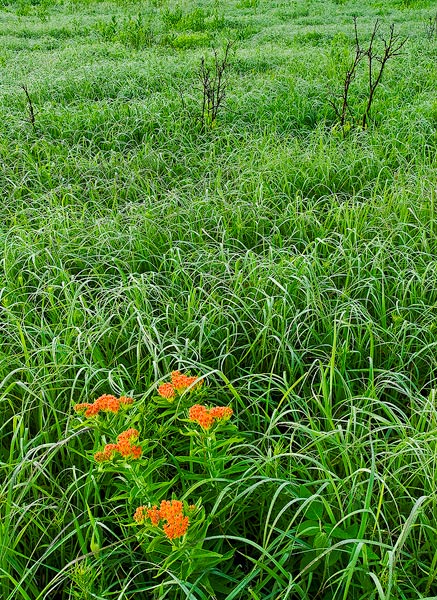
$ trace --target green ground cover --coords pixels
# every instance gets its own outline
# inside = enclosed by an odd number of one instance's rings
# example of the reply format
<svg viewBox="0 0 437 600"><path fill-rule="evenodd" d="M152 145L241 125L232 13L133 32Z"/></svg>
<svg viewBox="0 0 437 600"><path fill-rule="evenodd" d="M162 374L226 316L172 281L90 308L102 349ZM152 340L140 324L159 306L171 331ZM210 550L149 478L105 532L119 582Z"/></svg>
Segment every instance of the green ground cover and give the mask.
<svg viewBox="0 0 437 600"><path fill-rule="evenodd" d="M0 467L0 599L5 600L121 600L135 598L246 600L408 600L437 597L437 247L435 210L437 171L437 11L432 0L158 0L107 2L3 0L0 13L0 237L2 249L0 283ZM368 41L377 18L385 38L391 24L406 43L400 54L388 62L364 132L357 124L366 101L367 75L364 62L352 84L347 124L340 128L336 114L346 70L354 54L354 15L362 43ZM232 40L225 102L215 122L201 121L200 60L211 66ZM182 500L190 521L186 536L169 540L160 528L133 521L135 510L173 499ZM96 461L93 455L129 427L138 429L142 456ZM73 409L76 403L92 403L100 394L129 395L135 401L126 411L89 418ZM194 403L232 407L233 416L206 429L187 418ZM156 395L174 369L203 378L203 383L169 400ZM28 89L35 115L32 125L23 85Z"/></svg>

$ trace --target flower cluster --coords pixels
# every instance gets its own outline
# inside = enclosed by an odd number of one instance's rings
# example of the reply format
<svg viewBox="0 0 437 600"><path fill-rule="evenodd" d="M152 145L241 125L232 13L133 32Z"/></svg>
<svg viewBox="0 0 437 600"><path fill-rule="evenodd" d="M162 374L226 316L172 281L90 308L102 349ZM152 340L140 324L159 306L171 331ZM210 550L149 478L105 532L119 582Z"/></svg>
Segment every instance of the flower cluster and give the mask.
<svg viewBox="0 0 437 600"><path fill-rule="evenodd" d="M203 405L195 404L189 410L189 420L198 423L202 428L207 430L211 428L215 421L220 420L228 420L232 416L233 412L232 408L228 406L226 407L221 407L217 406L209 409Z"/></svg>
<svg viewBox="0 0 437 600"><path fill-rule="evenodd" d="M171 374L171 382L164 383L158 387L158 394L164 398L171 399L175 397L176 393L181 393L189 387L192 386L199 386L202 384L202 380L195 376L191 377L183 374L178 371L173 371Z"/></svg>
<svg viewBox="0 0 437 600"><path fill-rule="evenodd" d="M131 428L123 432L118 436L116 444L107 444L103 450L96 453L94 457L97 462L102 462L111 460L118 454L125 458L137 459L141 457L142 451L141 447L133 444L139 438L139 432L135 429Z"/></svg>
<svg viewBox="0 0 437 600"><path fill-rule="evenodd" d="M129 397L123 396L119 398L109 394L105 394L96 399L94 403L88 403L76 404L73 409L77 412L84 412L85 417L92 417L98 415L99 411L117 413L122 405L126 405L125 406L133 404L133 399Z"/></svg>
<svg viewBox="0 0 437 600"><path fill-rule="evenodd" d="M133 518L139 524L143 524L146 519L150 519L152 525L158 527L163 520L162 528L164 533L169 540L172 540L184 536L187 530L189 523L189 517L184 515L183 502L176 500L170 500L172 501L162 500L159 510L156 505L151 508L147 508L143 506L137 508Z"/></svg>

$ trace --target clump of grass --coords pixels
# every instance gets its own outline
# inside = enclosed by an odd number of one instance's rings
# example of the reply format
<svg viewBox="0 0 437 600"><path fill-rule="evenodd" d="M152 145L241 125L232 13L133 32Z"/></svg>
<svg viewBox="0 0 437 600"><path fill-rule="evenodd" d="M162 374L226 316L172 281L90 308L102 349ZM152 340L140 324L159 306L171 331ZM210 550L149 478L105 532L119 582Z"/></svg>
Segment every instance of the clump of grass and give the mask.
<svg viewBox="0 0 437 600"><path fill-rule="evenodd" d="M161 11L161 18L166 29L170 31L174 30L182 32L195 32L216 31L224 28L225 24L225 19L217 3L211 11L199 6L195 7L190 10L186 10L182 6L178 4L167 6Z"/></svg>
<svg viewBox="0 0 437 600"><path fill-rule="evenodd" d="M127 17L120 22L114 14L109 22L103 21L97 22L95 26L96 31L106 40L112 42L119 42L124 45L138 50L151 46L155 40L155 35L150 21L144 19L141 13L134 17Z"/></svg>
<svg viewBox="0 0 437 600"><path fill-rule="evenodd" d="M174 48L181 49L195 48L201 46L207 45L210 39L208 32L184 32L186 33L181 33L171 38L170 43Z"/></svg>

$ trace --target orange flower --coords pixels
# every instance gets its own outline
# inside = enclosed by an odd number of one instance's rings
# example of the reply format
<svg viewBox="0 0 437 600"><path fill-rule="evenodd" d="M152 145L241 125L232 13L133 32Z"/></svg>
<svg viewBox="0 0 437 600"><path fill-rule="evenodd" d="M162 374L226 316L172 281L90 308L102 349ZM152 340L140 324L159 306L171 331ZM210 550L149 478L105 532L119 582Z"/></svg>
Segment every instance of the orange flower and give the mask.
<svg viewBox="0 0 437 600"><path fill-rule="evenodd" d="M230 418L233 413L232 408L228 407L214 407L209 409L202 405L196 404L189 409L189 417L190 421L196 422L203 428L207 430L212 426L215 421L221 419L226 420Z"/></svg>
<svg viewBox="0 0 437 600"><path fill-rule="evenodd" d="M98 405L99 404L94 403L93 405L92 403L88 409L85 413L85 417L90 418L88 417L96 416L98 413L100 409Z"/></svg>
<svg viewBox="0 0 437 600"><path fill-rule="evenodd" d="M130 451L130 457L133 459L138 459L140 458L142 454L142 450L140 446L131 446Z"/></svg>
<svg viewBox="0 0 437 600"><path fill-rule="evenodd" d="M143 506L141 506L137 508L134 514L133 519L139 524L140 524L144 523L145 518L146 518L144 513L145 507Z"/></svg>
<svg viewBox="0 0 437 600"><path fill-rule="evenodd" d="M174 388L178 391L182 391L187 388L198 382L197 385L201 385L202 380L195 376L191 377L180 373L180 371L173 371L171 374L171 382Z"/></svg>
<svg viewBox="0 0 437 600"><path fill-rule="evenodd" d="M104 448L103 452L97 452L94 456L94 457L97 462L101 462L109 460L111 460L116 452L118 451L118 447L117 444L107 444Z"/></svg>
<svg viewBox="0 0 437 600"><path fill-rule="evenodd" d="M197 386L195 387L199 387L202 385L203 381L203 380L198 378L197 376L194 376L190 377L186 377L186 383L188 388L194 384Z"/></svg>
<svg viewBox="0 0 437 600"><path fill-rule="evenodd" d="M126 458L139 459L142 453L142 450L140 446L136 446L130 443L137 440L139 436L139 432L134 429L129 429L120 434L117 439L117 444L107 444L102 452L98 452L93 456L97 462L102 462L106 460L112 460L115 454L117 453Z"/></svg>
<svg viewBox="0 0 437 600"><path fill-rule="evenodd" d="M206 407L198 404L192 406L189 410L189 419L194 422L197 422L203 428L207 430L212 426L214 422L214 418Z"/></svg>
<svg viewBox="0 0 437 600"><path fill-rule="evenodd" d="M188 528L189 522L189 517L184 517L181 513L177 515L173 519L163 526L163 530L168 539L170 540L181 537L185 534Z"/></svg>
<svg viewBox="0 0 437 600"><path fill-rule="evenodd" d="M225 420L229 419L232 415L233 411L231 407L214 407L210 409L210 414L216 419L221 419Z"/></svg>
<svg viewBox="0 0 437 600"><path fill-rule="evenodd" d="M152 525L157 526L162 517L161 516L160 510L158 510L156 506L152 506L152 508L147 510L147 515L150 519L152 523Z"/></svg>
<svg viewBox="0 0 437 600"><path fill-rule="evenodd" d="M97 462L102 462L106 460L106 457L104 452L100 451L96 453L95 453L94 457Z"/></svg>
<svg viewBox="0 0 437 600"><path fill-rule="evenodd" d="M176 500L169 501L163 500L160 506L160 510L161 518L170 521L177 515L182 512L183 508L183 502Z"/></svg>
<svg viewBox="0 0 437 600"><path fill-rule="evenodd" d="M175 395L175 389L171 383L164 383L158 387L158 394L163 397L169 399L174 397Z"/></svg>
<svg viewBox="0 0 437 600"><path fill-rule="evenodd" d="M118 412L120 405L119 400L114 396L109 394L105 394L100 397L95 401L95 405L97 405L99 409L103 411L114 412L114 413Z"/></svg>
<svg viewBox="0 0 437 600"><path fill-rule="evenodd" d="M121 396L119 399L120 404L122 404L131 405L133 402L133 398L125 396Z"/></svg>
<svg viewBox="0 0 437 600"><path fill-rule="evenodd" d="M172 501L162 500L159 510L156 505L147 510L147 516L155 527L159 526L160 521L165 521L162 527L164 533L169 540L172 540L184 536L187 530L189 523L189 518L183 514L183 502L176 500L170 500ZM137 514L139 510L138 508L133 518L139 523L142 523L144 519L144 512L143 511L144 507L139 507L142 509L140 515Z"/></svg>
<svg viewBox="0 0 437 600"><path fill-rule="evenodd" d="M171 374L171 382L173 386L176 390L180 391L188 387L187 381L188 377L180 373L180 371L173 371Z"/></svg>
<svg viewBox="0 0 437 600"><path fill-rule="evenodd" d="M173 371L171 374L171 383L169 382L162 384L158 387L158 394L163 397L170 399L175 396L176 392L181 393L186 389L194 385L197 387L201 385L202 382L203 381L196 376L191 377L183 374L179 371Z"/></svg>
<svg viewBox="0 0 437 600"><path fill-rule="evenodd" d="M104 394L95 400L92 404L88 403L76 404L73 409L77 412L85 411L84 415L88 418L97 415L100 411L117 413L120 409L120 405L129 405L133 403L133 399L128 397L123 396L118 399L114 396L110 394Z"/></svg>
<svg viewBox="0 0 437 600"><path fill-rule="evenodd" d="M122 443L126 442L131 443L129 442L135 441L139 438L139 434L138 430L131 428L123 432L118 436L117 441Z"/></svg>

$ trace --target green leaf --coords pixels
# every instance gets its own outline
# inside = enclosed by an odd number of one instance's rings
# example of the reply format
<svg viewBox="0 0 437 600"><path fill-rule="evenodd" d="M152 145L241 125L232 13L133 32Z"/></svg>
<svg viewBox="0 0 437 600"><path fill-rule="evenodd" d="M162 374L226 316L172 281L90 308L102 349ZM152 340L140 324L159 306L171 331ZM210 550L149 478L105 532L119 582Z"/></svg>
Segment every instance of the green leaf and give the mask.
<svg viewBox="0 0 437 600"><path fill-rule="evenodd" d="M322 502L318 500L314 500L313 502L306 507L304 512L305 516L309 519L316 520L322 520L324 512L324 507Z"/></svg>
<svg viewBox="0 0 437 600"><path fill-rule="evenodd" d="M329 547L329 539L327 533L323 531L319 531L315 536L313 542L313 548L317 550L323 550Z"/></svg>
<svg viewBox="0 0 437 600"><path fill-rule="evenodd" d="M163 544L163 536L157 535L152 540L145 549L146 553L159 552L159 553L168 554L170 550L170 548L168 544Z"/></svg>
<svg viewBox="0 0 437 600"><path fill-rule="evenodd" d="M301 485L298 487L297 496L299 498L310 498L312 495L310 491L303 485Z"/></svg>
<svg viewBox="0 0 437 600"><path fill-rule="evenodd" d="M326 556L326 561L328 565L328 566L332 566L337 562L339 561L342 555L340 551L338 550L331 550Z"/></svg>
<svg viewBox="0 0 437 600"><path fill-rule="evenodd" d="M306 569L307 573L315 570L319 567L320 561L315 561L313 565L312 566L308 568L308 566L311 562L317 558L317 553L313 550L308 550L310 551L306 551L300 562L300 571Z"/></svg>
<svg viewBox="0 0 437 600"><path fill-rule="evenodd" d="M359 524L356 524L346 528L337 527L329 525L325 527L325 529L331 538L345 540L352 539L356 539L358 534L359 528Z"/></svg>
<svg viewBox="0 0 437 600"><path fill-rule="evenodd" d="M310 520L305 520L299 524L296 528L296 533L299 537L306 536L310 537L315 535L320 532L320 525L318 521Z"/></svg>

